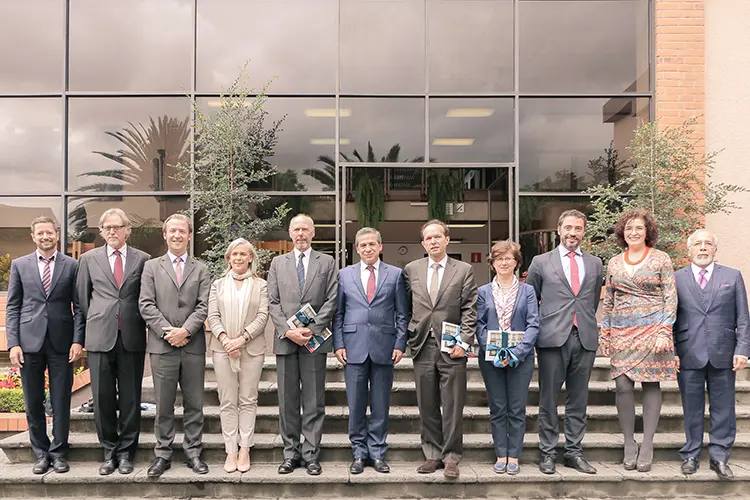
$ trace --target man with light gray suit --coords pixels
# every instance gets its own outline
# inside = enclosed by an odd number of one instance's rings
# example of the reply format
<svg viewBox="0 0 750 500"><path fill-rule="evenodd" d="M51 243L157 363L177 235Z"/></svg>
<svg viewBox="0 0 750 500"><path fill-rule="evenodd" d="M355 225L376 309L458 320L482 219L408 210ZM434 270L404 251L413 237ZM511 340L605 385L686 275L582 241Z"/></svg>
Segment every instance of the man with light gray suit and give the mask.
<svg viewBox="0 0 750 500"><path fill-rule="evenodd" d="M148 350L153 379L156 407L155 432L156 438L155 459L147 472L148 477L157 478L171 467L172 445L175 435L174 409L178 383L182 393L184 438L183 447L188 467L198 474L208 473L208 465L201 459L203 427L203 402L206 347L204 325L207 316L211 277L205 264L188 255L189 244L192 236L192 225L189 218L181 214L173 214L164 221L163 235L168 247L168 254L150 260L144 265L139 306L141 313L149 327Z"/></svg>
<svg viewBox="0 0 750 500"><path fill-rule="evenodd" d="M582 251L580 246L585 231L586 215L577 210L567 210L559 216L557 230L561 244L552 251L534 257L528 270L526 282L533 286L540 301L540 330L536 345L539 370L540 402L539 407L539 445L541 452L540 471L551 475L555 472L556 449L559 437L559 428L557 408L558 398L564 382L566 387L564 465L587 474L595 474L597 470L583 458L581 444L586 430L586 411L588 400L588 386L597 351L599 334L596 316L602 285L602 260Z"/></svg>
<svg viewBox="0 0 750 500"><path fill-rule="evenodd" d="M331 351L331 339L326 340L314 353L309 352L306 346L312 335L319 335L329 326L336 310L337 298L337 270L333 258L311 249L311 243L315 234L314 221L308 215L298 214L290 220L289 234L295 246L292 252L273 258L267 276L270 315L274 325L274 351L276 355L277 365L280 432L284 446L284 459L278 470L279 474L291 474L304 460L308 475L320 475L322 470L319 460L320 445L325 414L325 374L327 353ZM316 312L315 322L306 327L290 328L286 320L294 315L308 302ZM305 435L304 443L300 444L300 435Z"/></svg>
<svg viewBox="0 0 750 500"><path fill-rule="evenodd" d="M146 327L138 308L142 270L150 255L126 244L132 225L123 209L113 208L104 212L99 221L99 230L107 245L86 252L80 257L77 287L81 308L86 325L85 343L91 374L94 414L98 438L104 452L104 462L99 469L99 475L110 475L117 469L122 474L133 473L133 462L139 440L141 413L140 404L146 345Z"/></svg>
<svg viewBox="0 0 750 500"><path fill-rule="evenodd" d="M408 326L408 344L413 358L418 404L422 429L421 442L426 461L416 469L418 473L432 473L443 467L446 479L457 479L460 473L458 465L463 453L463 412L467 385L466 352L474 341L477 317L477 292L472 265L447 257L447 247L450 240L448 226L440 220L430 220L421 227L422 244L429 257L410 262L404 269L407 294L411 307L411 319ZM450 353L441 352L442 322L460 325L460 340L456 339Z"/></svg>

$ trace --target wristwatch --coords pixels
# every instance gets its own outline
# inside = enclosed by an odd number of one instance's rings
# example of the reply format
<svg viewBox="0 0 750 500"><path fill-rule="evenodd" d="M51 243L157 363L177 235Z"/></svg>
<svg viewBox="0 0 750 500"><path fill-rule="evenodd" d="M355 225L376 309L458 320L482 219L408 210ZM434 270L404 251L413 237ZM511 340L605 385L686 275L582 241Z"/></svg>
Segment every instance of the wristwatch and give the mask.
<svg viewBox="0 0 750 500"><path fill-rule="evenodd" d="M242 336L245 340L246 344L247 343L251 340L251 336L250 335L247 331L243 330L242 332Z"/></svg>

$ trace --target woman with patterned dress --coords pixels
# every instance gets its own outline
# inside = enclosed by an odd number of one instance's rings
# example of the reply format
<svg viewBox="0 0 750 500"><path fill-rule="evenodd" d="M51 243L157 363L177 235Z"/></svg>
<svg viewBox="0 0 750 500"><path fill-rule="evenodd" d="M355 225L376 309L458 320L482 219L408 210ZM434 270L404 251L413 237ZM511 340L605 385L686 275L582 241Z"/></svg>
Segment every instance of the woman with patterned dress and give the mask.
<svg viewBox="0 0 750 500"><path fill-rule="evenodd" d="M654 248L658 235L657 223L649 213L640 208L622 214L615 227L615 235L620 246L627 249L609 261L606 279L600 342L605 355L610 356L612 377L616 384L616 405L620 424L624 438L624 469L649 472L653 458L653 441L660 414L662 402L660 382L676 379L672 325L676 317L677 299L673 268L670 257L665 253ZM643 441L639 449L634 436L635 413L634 382L641 382L643 391Z"/></svg>

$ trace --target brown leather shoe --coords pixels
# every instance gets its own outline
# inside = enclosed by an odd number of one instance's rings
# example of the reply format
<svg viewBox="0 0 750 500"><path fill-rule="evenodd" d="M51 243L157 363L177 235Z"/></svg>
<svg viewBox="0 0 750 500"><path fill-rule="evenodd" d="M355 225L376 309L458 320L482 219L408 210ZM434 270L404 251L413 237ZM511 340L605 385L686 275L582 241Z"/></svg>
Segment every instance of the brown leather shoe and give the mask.
<svg viewBox="0 0 750 500"><path fill-rule="evenodd" d="M445 463L444 477L447 479L458 479L460 474L458 464L450 462Z"/></svg>
<svg viewBox="0 0 750 500"><path fill-rule="evenodd" d="M417 468L417 472L421 474L430 474L435 472L435 471L444 467L443 461L432 459L428 459L421 465Z"/></svg>

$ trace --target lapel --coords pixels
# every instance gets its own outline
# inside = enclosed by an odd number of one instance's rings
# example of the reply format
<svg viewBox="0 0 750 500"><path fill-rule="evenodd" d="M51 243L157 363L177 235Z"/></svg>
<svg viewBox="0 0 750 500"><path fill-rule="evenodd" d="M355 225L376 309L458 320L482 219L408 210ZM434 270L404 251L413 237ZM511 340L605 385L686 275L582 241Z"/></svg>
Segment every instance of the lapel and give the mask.
<svg viewBox="0 0 750 500"><path fill-rule="evenodd" d="M194 259L188 255L185 260L183 270L182 282L180 286L186 282L196 267ZM176 281L176 274L175 276L175 283ZM172 267L170 264L170 268Z"/></svg>
<svg viewBox="0 0 750 500"><path fill-rule="evenodd" d="M710 295L706 307L706 311L710 310L713 301L720 287L720 276L723 276L721 266L714 264L714 269L713 274L710 279L707 285L709 288Z"/></svg>
<svg viewBox="0 0 750 500"><path fill-rule="evenodd" d="M355 288L359 291L362 296L366 304L367 302L367 298L366 293L361 282L361 274L360 276L361 268L361 262L350 267L350 276L354 284ZM382 266L381 268L381 274L382 272Z"/></svg>
<svg viewBox="0 0 750 500"><path fill-rule="evenodd" d="M241 317L243 322L243 326L248 324L247 318L251 303L258 304L259 302L256 297L256 293L258 292L259 288L255 286L255 278L248 278L249 293L247 295L247 300L244 301L243 305L243 309L241 313ZM233 287L235 285L232 283Z"/></svg>
<svg viewBox="0 0 750 500"><path fill-rule="evenodd" d="M285 265L286 269L283 271L287 273L287 279L291 287L295 289L296 293L300 296L300 301L302 296L302 291L300 290L299 283L297 276L296 265L296 261L294 255L294 249L286 254Z"/></svg>
<svg viewBox="0 0 750 500"><path fill-rule="evenodd" d="M310 254L310 262L308 263L308 267L305 279L305 285L301 295L303 298L310 288L312 283L314 280L318 270L319 264L318 260L320 255L317 251L312 250ZM295 278L296 276L296 265L295 267Z"/></svg>
<svg viewBox="0 0 750 500"><path fill-rule="evenodd" d="M179 289L175 272L171 261L168 254L164 254L160 259L160 265L165 271L171 279L175 287ZM187 272L183 272L183 281L184 283L184 278Z"/></svg>
<svg viewBox="0 0 750 500"><path fill-rule="evenodd" d="M36 278L35 280L34 280L38 287L41 295L46 298L46 294L44 291L43 284L41 278L40 272L39 271L36 251L29 255L28 259L31 270Z"/></svg>
<svg viewBox="0 0 750 500"><path fill-rule="evenodd" d="M133 248L128 245L127 250L127 255L125 259L125 267L123 271L123 275L121 289L123 285L135 268L136 260L136 254L133 250Z"/></svg>
<svg viewBox="0 0 750 500"><path fill-rule="evenodd" d="M446 289L454 277L456 273L456 265L454 260L449 257L446 263L444 273L442 280L439 287L437 296L435 304L433 304L433 308L440 300ZM433 276L433 280L434 278L437 276Z"/></svg>
<svg viewBox="0 0 750 500"><path fill-rule="evenodd" d="M688 287L692 295L694 300L703 311L705 312L707 309L702 300L700 293L700 289L695 279L692 269L692 265L690 264L682 270L686 274L685 278L688 282ZM714 271L714 276L710 279L713 279L716 275L716 265Z"/></svg>
<svg viewBox="0 0 750 500"><path fill-rule="evenodd" d="M492 290L492 286L490 283L490 286L487 290L485 300L488 305L489 303L488 311L489 315L488 318L487 325L493 324L496 325L498 330L500 326L499 324L499 320ZM497 328L491 328L488 326L488 329L493 330Z"/></svg>
<svg viewBox="0 0 750 500"><path fill-rule="evenodd" d="M106 277L109 279L113 287L116 289L118 288L115 282L113 272L110 266L107 253L107 249L106 245L93 250L93 252L97 252L94 259L97 263Z"/></svg>
<svg viewBox="0 0 750 500"><path fill-rule="evenodd" d="M426 298L426 302L432 306L429 294L429 289L427 285L427 267L429 264L429 258L423 258L419 260L419 264L417 267L417 278L422 287L422 295Z"/></svg>
<svg viewBox="0 0 750 500"><path fill-rule="evenodd" d="M376 285L376 289L374 297L377 297L388 275L388 266L381 261L380 266L379 276Z"/></svg>
<svg viewBox="0 0 750 500"><path fill-rule="evenodd" d="M560 279L565 285L568 289L572 296L573 292L570 283L567 278L564 272L562 265L561 257L558 246L550 253L550 262L553 269Z"/></svg>
<svg viewBox="0 0 750 500"><path fill-rule="evenodd" d="M63 258L61 253L57 252L58 257L56 257L55 262L54 270L51 278L51 282L49 291L48 296L51 295L60 277L65 270L67 263L66 259Z"/></svg>

